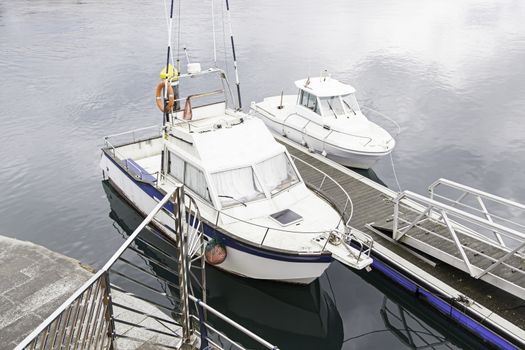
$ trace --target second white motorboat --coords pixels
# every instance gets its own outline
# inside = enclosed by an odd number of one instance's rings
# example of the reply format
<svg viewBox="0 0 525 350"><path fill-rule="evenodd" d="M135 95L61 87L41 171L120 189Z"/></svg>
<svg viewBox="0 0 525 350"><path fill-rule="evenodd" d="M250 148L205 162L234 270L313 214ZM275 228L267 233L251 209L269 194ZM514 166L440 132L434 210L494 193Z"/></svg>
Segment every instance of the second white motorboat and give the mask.
<svg viewBox="0 0 525 350"><path fill-rule="evenodd" d="M369 169L381 158L391 153L395 146L395 141L391 134L378 125L372 122L363 114L355 97L355 89L351 86L325 75L318 77L299 80L294 83L298 89L298 95L284 95L269 97L258 103L252 102L252 109L273 131L307 147L312 151L319 153L343 165L358 168ZM399 129L395 122L387 118L391 122Z"/></svg>

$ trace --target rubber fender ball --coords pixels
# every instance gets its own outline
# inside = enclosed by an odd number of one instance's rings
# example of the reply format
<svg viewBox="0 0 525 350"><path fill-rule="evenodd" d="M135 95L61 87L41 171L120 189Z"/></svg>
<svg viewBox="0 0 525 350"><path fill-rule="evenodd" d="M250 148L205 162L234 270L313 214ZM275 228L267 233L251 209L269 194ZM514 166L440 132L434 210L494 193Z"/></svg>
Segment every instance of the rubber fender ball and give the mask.
<svg viewBox="0 0 525 350"><path fill-rule="evenodd" d="M205 251L205 256L207 263L213 265L217 265L223 263L227 256L226 248L223 243L217 242L214 238L207 243Z"/></svg>

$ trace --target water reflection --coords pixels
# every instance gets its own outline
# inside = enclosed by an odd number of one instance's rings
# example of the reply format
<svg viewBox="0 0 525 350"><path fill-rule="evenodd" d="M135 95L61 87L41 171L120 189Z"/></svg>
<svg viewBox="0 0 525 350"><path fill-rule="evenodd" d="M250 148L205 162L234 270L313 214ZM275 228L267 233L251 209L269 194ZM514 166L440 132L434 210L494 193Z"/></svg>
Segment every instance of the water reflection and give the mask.
<svg viewBox="0 0 525 350"><path fill-rule="evenodd" d="M383 186L387 186L381 179L377 173L371 168L369 169L365 169L353 168L349 167L349 169L373 181Z"/></svg>
<svg viewBox="0 0 525 350"><path fill-rule="evenodd" d="M208 303L220 311L284 349L332 349L393 348L465 348L480 349L484 346L474 338L458 329L450 327L449 321L424 306L417 300L392 284L377 272L360 272L356 274L339 264L335 264L327 274L308 286L299 286L268 281L261 281L241 278L211 267L206 269L207 279ZM104 181L102 185L111 206L109 215L114 222L116 231L123 235L123 240L140 224L142 218L116 191L109 183ZM153 260L160 260L177 270L175 266L150 246L157 246L174 256L175 252L152 230L143 230L137 243L137 249ZM220 320L210 319L214 325L245 346L257 348L257 344ZM176 275L149 262L148 269L161 278L176 281ZM162 288L168 295L175 296L179 293L174 286L164 284ZM192 287L197 291L199 287L195 282ZM344 298L336 298L343 291ZM117 285L127 281L116 281ZM158 304L166 304L161 299ZM344 318L338 308L342 308ZM343 288L340 281L345 281ZM169 304L175 305L172 299Z"/></svg>

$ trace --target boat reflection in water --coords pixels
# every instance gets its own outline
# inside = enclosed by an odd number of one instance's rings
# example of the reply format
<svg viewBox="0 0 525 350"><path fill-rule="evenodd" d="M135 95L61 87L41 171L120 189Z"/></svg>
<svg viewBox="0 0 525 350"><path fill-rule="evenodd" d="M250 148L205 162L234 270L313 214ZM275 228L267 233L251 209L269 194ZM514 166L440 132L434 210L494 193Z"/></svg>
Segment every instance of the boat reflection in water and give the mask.
<svg viewBox="0 0 525 350"><path fill-rule="evenodd" d="M283 349L332 349L374 347L388 348L481 349L485 347L478 339L451 325L449 320L439 315L397 286L377 271L356 273L359 277L354 275L353 286L349 286L346 274L351 272L342 265L338 264L330 269L330 275L336 274L337 278L331 282L327 273L309 285L294 285L270 281L255 280L236 276L212 267L206 269L207 303L259 335ZM144 219L116 191L107 181L101 182L111 206L110 217L116 222L115 229L126 238ZM136 240L136 248L147 256L167 263L151 246L158 246L166 252L175 254L174 250L159 238L153 230L144 230L141 234L142 241ZM344 283L347 288L354 288L370 296L379 295L374 299L360 298L369 305L356 305L360 302L356 299L346 306L355 310L341 310L346 312L344 322L337 308L334 293L341 292L347 294L351 291L338 288L338 284ZM221 320L209 317L209 321L217 328L247 348L257 348L257 344ZM176 282L177 276L151 263L148 267L158 276ZM176 298L177 290L166 285L164 289L171 299ZM369 320L360 319L358 308L366 307ZM358 327L364 333L354 334L355 322L368 324L366 328ZM351 327L345 337L345 324ZM195 292L199 289L194 283Z"/></svg>

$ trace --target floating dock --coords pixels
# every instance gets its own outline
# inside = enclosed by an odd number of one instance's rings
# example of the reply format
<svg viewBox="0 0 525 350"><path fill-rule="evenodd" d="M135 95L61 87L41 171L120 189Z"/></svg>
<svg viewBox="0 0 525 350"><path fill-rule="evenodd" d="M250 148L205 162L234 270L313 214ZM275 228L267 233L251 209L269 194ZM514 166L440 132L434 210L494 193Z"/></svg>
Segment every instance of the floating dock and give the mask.
<svg viewBox="0 0 525 350"><path fill-rule="evenodd" d="M365 233L373 238L374 267L402 286L493 346L509 349L525 348L525 262L521 253L523 242L518 242L516 247L510 248L483 238L481 231L493 230L499 240L504 241L509 237L520 239L520 232L497 224L487 225L493 222L490 214L479 219L450 205L438 202L435 197L428 198L409 192L398 193L357 173L278 135L274 135L288 150L293 157L302 161L295 162L306 184L328 197L343 214L351 216L350 225L354 234ZM341 193L335 186L325 185L326 181L317 172L311 171L311 166L318 168L347 191L353 201L350 207L346 202L346 195ZM481 228L477 233L462 223L469 220ZM488 194L478 191L475 195L481 198ZM477 191L465 186L459 190ZM457 185L443 180L444 185ZM500 234L506 234L503 239Z"/></svg>

